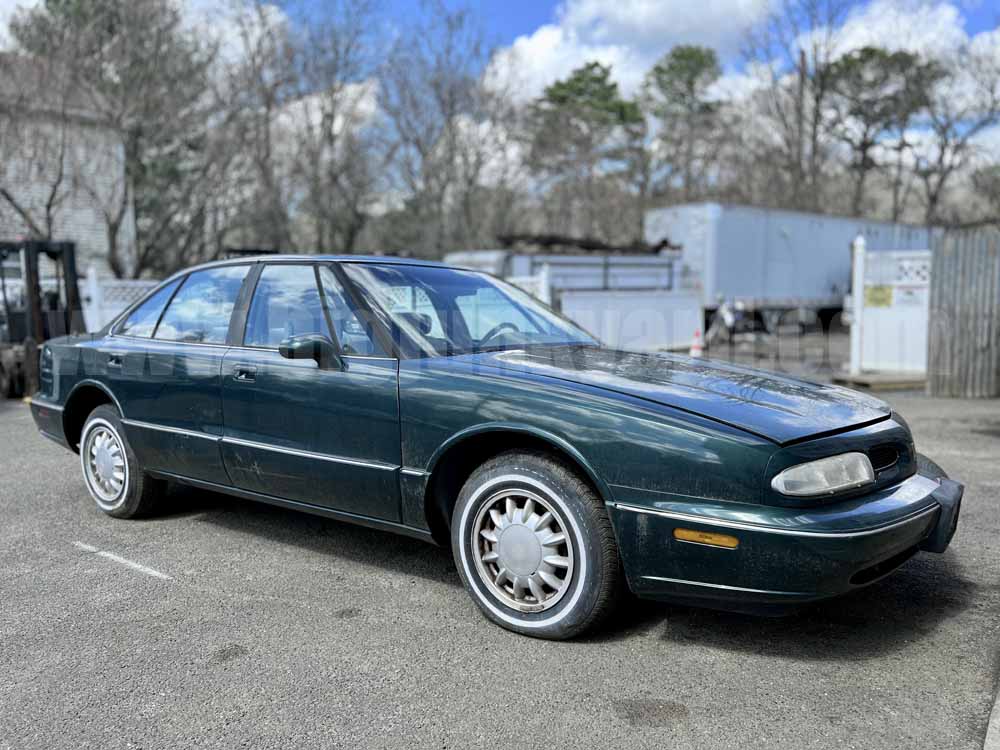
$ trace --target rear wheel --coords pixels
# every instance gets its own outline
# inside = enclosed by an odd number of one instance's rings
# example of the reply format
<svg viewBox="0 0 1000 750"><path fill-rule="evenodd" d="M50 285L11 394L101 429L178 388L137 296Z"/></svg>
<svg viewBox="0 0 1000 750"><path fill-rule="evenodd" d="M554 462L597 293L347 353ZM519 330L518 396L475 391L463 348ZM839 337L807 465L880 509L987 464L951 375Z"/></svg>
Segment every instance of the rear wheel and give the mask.
<svg viewBox="0 0 1000 750"><path fill-rule="evenodd" d="M89 492L100 509L107 514L117 518L134 518L151 514L155 510L164 488L164 482L146 475L128 442L116 410L108 405L102 405L93 410L85 422L80 442L80 457L84 478Z"/></svg>
<svg viewBox="0 0 1000 750"><path fill-rule="evenodd" d="M571 467L545 454L508 452L486 462L473 473L461 491L452 517L452 542L454 557L465 587L485 616L500 626L523 634L552 639L568 639L597 626L611 613L622 587L622 574L615 537L603 503L587 482Z"/></svg>

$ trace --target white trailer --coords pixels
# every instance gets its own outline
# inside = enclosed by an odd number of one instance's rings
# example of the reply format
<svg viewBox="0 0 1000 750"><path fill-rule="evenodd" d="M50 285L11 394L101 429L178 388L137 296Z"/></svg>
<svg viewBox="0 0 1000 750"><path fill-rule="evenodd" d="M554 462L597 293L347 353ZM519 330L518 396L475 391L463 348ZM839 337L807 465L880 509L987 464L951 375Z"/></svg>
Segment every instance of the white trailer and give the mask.
<svg viewBox="0 0 1000 750"><path fill-rule="evenodd" d="M648 211L645 220L646 241L652 244L667 238L672 244L681 246L677 272L678 289L697 291L706 310L712 311L724 300L761 312L766 322L767 314L806 309L828 316L842 309L844 297L851 287L851 242L861 234L870 250L913 250L930 248L930 230L924 227L853 218L710 203L680 205Z"/></svg>

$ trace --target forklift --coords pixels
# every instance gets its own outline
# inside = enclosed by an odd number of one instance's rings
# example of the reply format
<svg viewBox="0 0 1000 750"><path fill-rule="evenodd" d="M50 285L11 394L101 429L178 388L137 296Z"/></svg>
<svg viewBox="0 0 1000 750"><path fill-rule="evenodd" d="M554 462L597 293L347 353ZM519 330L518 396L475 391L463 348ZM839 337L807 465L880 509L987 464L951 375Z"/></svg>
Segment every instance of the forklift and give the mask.
<svg viewBox="0 0 1000 750"><path fill-rule="evenodd" d="M38 351L40 345L49 339L64 335L85 332L81 299L79 292L74 243L37 240L0 242L0 399L33 394L38 388L39 368ZM47 256L55 265L54 284L48 278L43 290L39 270L39 260ZM9 278L15 266L18 278Z"/></svg>

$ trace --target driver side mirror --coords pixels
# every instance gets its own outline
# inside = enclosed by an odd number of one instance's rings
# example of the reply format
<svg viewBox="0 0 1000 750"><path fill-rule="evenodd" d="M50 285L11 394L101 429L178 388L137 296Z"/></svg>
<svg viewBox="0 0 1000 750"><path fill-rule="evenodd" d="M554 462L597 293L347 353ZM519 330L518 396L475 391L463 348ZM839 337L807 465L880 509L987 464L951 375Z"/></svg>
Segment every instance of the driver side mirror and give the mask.
<svg viewBox="0 0 1000 750"><path fill-rule="evenodd" d="M326 335L314 334L289 337L280 343L278 349L280 355L287 359L313 359L322 370L345 370L345 364L332 341Z"/></svg>

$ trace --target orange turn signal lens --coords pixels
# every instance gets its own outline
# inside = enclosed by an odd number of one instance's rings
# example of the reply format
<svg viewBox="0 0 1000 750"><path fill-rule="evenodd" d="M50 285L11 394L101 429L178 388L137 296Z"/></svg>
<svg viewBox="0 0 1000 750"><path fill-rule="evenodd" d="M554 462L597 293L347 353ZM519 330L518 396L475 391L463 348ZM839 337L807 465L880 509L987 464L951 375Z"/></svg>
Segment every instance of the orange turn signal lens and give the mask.
<svg viewBox="0 0 1000 750"><path fill-rule="evenodd" d="M673 532L674 538L678 540L688 542L731 549L736 549L739 545L739 539L733 536L724 534L706 532L683 528L675 528Z"/></svg>

